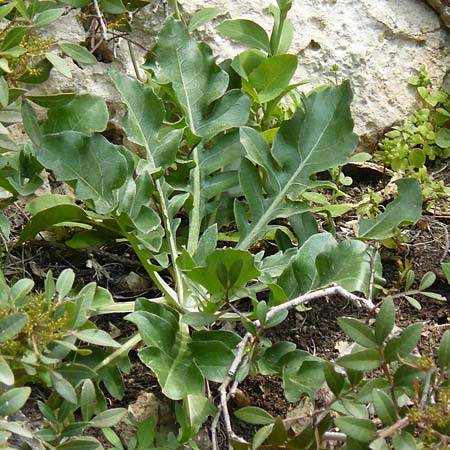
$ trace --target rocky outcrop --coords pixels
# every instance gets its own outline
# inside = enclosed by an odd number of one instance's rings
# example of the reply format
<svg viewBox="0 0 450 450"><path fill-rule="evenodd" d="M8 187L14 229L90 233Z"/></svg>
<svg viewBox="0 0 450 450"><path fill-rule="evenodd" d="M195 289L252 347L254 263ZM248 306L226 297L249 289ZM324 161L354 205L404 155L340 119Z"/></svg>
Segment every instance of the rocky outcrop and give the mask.
<svg viewBox="0 0 450 450"><path fill-rule="evenodd" d="M360 137L360 149L373 150L380 135L386 128L408 116L417 106L417 98L414 90L408 87L406 81L422 63L432 70L433 81L440 85L450 67L450 33L443 25L433 10L420 0L299 0L294 2L289 16L294 24L295 34L291 52L299 56L297 79L319 78L323 80L332 76L331 66L335 64L340 68L339 77L350 79L354 90L353 114L355 121L355 130ZM218 6L226 12L224 17L233 18L244 17L257 21L269 30L271 21L266 9L268 0L208 0L208 6ZM210 25L205 32L210 42L221 57L231 57L238 51L222 38L218 38ZM206 4L201 0L187 0L182 2L185 12L192 13Z"/></svg>
<svg viewBox="0 0 450 450"><path fill-rule="evenodd" d="M354 92L353 114L355 121L355 130L360 137L360 150L374 150L377 140L384 130L408 116L417 106L416 92L407 86L406 80L424 63L432 72L432 77L436 84L441 84L450 68L450 32L432 9L423 0L295 0L289 17L294 24L295 33L291 53L298 55L299 65L296 75L297 80L316 78L321 82L333 76L331 68L335 63L339 68L339 78L350 78ZM271 17L267 10L270 0L179 0L183 13L188 17L204 6L218 6L224 13L214 22L200 29L199 33L214 49L221 59L232 57L242 50L240 46L225 39L215 31L215 25L225 18L244 18L255 20L269 31L271 24ZM44 88L49 92L74 90L78 92L88 91L105 96L113 106L118 97L109 80L108 73L112 70L125 70L130 73L134 73L126 41L117 45L115 61L110 64L101 63L81 68L77 66L72 67L73 79L67 79L56 73L52 75L51 83ZM147 47L152 45L163 18L154 12L153 5L136 13L132 38ZM68 29L84 41L84 31L71 15L65 22L58 22L55 34L59 33L66 39ZM135 53L139 62L143 62L143 50L136 48ZM434 1L445 6L449 0Z"/></svg>
<svg viewBox="0 0 450 450"><path fill-rule="evenodd" d="M450 0L426 0L429 5L435 10L442 19L445 25L450 29Z"/></svg>

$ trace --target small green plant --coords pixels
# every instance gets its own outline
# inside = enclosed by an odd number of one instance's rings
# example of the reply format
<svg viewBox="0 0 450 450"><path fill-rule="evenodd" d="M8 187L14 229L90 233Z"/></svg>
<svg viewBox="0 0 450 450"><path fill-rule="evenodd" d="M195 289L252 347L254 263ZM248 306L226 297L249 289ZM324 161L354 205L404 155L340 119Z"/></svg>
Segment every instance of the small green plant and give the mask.
<svg viewBox="0 0 450 450"><path fill-rule="evenodd" d="M233 74L232 79L238 76L240 80L241 88L252 100L250 119L251 125L265 132L263 135L271 142L277 129L282 122L290 118L294 113L296 108L301 102L294 106L280 101L302 83L290 83L298 64L297 57L287 53L292 42L293 32L293 27L287 16L292 6L292 0L277 0L276 5L269 5L269 11L274 21L270 35L258 24L246 19L237 19L224 21L217 28L222 34L247 46L251 47L235 57L229 64Z"/></svg>
<svg viewBox="0 0 450 450"><path fill-rule="evenodd" d="M430 271L425 273L419 281L416 280L415 273L412 267L412 262L408 260L403 261L399 259L397 263L399 270L398 285L390 291L388 290L384 290L385 293L390 294L391 298L404 298L414 307L419 310L422 308L420 302L414 297L418 295L445 302L446 298L439 294L427 290L435 283L436 279L435 273ZM413 288L414 283L417 287ZM401 292L394 293L392 292L399 291Z"/></svg>
<svg viewBox="0 0 450 450"><path fill-rule="evenodd" d="M123 409L108 409L101 385L105 384L110 395L121 397L121 377L118 366L125 370L128 347L113 340L108 333L98 329L90 319L113 301L108 292L92 283L77 291L73 289L74 273L70 269L63 271L55 281L50 271L47 275L44 292L33 293L34 282L24 277L9 288L1 272L0 280L0 444L7 444L11 434L17 434L39 443L40 448L65 448L70 440L70 445L86 445L90 448L97 448L99 442L92 438L75 438L90 427L109 427L118 422L127 412ZM35 403L45 419L42 427L32 432L14 419L16 414L27 401ZM49 390L47 397L40 400L30 399L31 390L29 385L41 385ZM106 357L109 361L107 368L104 362ZM81 420L76 417L81 413Z"/></svg>
<svg viewBox="0 0 450 450"><path fill-rule="evenodd" d="M437 181L427 172L427 168L433 163L438 163L450 158L450 94L444 89L433 89L429 77L429 71L422 65L417 76L411 77L408 81L410 85L415 87L423 102L423 107L417 110L403 125L397 126L387 133L379 145L380 150L375 153L375 158L382 163L396 171L404 171L406 175L417 178L423 187L424 199L429 200L431 204L442 199L448 198L450 191L442 182Z"/></svg>
<svg viewBox="0 0 450 450"><path fill-rule="evenodd" d="M408 81L410 85L415 86L426 107L419 109L401 126L393 127L392 131L386 133L386 137L379 145L381 150L375 153L377 159L396 171L407 171L412 172L416 169L423 168L427 162L447 159L450 155L450 130L447 126L450 122L450 102L449 93L443 89L433 90L429 79L429 71L422 65L418 76L411 77Z"/></svg>

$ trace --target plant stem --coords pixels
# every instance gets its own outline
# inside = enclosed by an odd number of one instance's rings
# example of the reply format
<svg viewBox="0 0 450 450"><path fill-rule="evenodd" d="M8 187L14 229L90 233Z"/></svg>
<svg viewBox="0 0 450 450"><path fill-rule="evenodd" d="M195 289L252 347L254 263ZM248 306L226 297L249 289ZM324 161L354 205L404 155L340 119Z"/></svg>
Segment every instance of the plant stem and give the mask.
<svg viewBox="0 0 450 450"><path fill-rule="evenodd" d="M95 373L96 372L111 363L115 359L121 357L124 353L128 353L132 349L142 340L140 333L138 333L133 336L125 343L118 349L106 358L94 368Z"/></svg>
<svg viewBox="0 0 450 450"><path fill-rule="evenodd" d="M168 304L178 309L181 307L179 304L177 297L174 293L173 289L158 275L152 264L148 262L148 256L143 254L139 240L131 233L128 233L124 228L119 220L117 220L123 234L133 248L136 254L143 266L147 273L158 288L165 296Z"/></svg>
<svg viewBox="0 0 450 450"><path fill-rule="evenodd" d="M275 56L279 54L279 46L282 34L284 28L284 24L287 17L288 9L284 10L280 10L280 17L278 27L274 28L271 38L271 43L270 47L271 47L272 56Z"/></svg>
<svg viewBox="0 0 450 450"><path fill-rule="evenodd" d="M167 236L169 243L170 251L175 278L176 288L178 298L177 302L181 307L183 305L184 297L184 292L183 281L181 273L176 261L178 257L178 253L176 245L175 237L173 233L171 222L168 211L169 211L166 196L161 181L158 179L154 181L158 194L164 226Z"/></svg>
<svg viewBox="0 0 450 450"><path fill-rule="evenodd" d="M269 128L272 112L274 108L279 101L281 97L277 97L277 98L267 103L265 108L263 117L261 125L262 130L266 130Z"/></svg>
<svg viewBox="0 0 450 450"><path fill-rule="evenodd" d="M132 48L131 42L128 40L127 39L127 44L130 56L132 63L136 76L137 80L142 81L142 80L139 73L139 68L137 64L134 52Z"/></svg>
<svg viewBox="0 0 450 450"><path fill-rule="evenodd" d="M200 188L200 172L198 152L197 146L192 152L192 157L195 162L195 166L192 170L192 174L193 193L192 191L193 202L192 211L190 215L189 228L189 233L188 240L187 249L191 256L194 255L197 248L200 232L201 221L200 216L200 199L201 195Z"/></svg>
<svg viewBox="0 0 450 450"><path fill-rule="evenodd" d="M383 356L382 369L389 383L390 389L390 395L393 402L395 413L398 420L400 417L395 390L394 382L393 381L388 365L384 359L384 354Z"/></svg>
<svg viewBox="0 0 450 450"><path fill-rule="evenodd" d="M384 439L389 437L399 431L408 426L410 423L409 417L403 417L403 418L399 420L395 423L389 427L380 431L377 435L377 437L382 438Z"/></svg>
<svg viewBox="0 0 450 450"><path fill-rule="evenodd" d="M183 21L183 19L181 15L179 10L178 1L176 0L172 0L172 6L174 11L174 15L178 20Z"/></svg>
<svg viewBox="0 0 450 450"><path fill-rule="evenodd" d="M100 23L102 30L103 39L106 41L107 39L107 28L103 19L103 16L100 10L97 0L93 0L94 7L97 15L97 18Z"/></svg>

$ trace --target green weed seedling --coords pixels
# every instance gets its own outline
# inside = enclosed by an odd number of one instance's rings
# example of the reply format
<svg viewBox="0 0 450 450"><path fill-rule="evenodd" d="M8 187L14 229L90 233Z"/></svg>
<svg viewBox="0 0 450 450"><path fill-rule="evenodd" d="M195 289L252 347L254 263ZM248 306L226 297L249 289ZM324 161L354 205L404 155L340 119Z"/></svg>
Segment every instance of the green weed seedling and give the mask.
<svg viewBox="0 0 450 450"><path fill-rule="evenodd" d="M379 145L380 150L374 153L376 159L396 171L404 171L406 175L417 178L423 187L424 199L430 200L432 206L433 202L448 198L450 191L442 182L437 181L427 172L427 168L433 163L445 161L450 155L450 100L449 93L444 89L432 89L428 70L422 65L417 76L411 77L408 81L410 85L415 87L422 101L422 107L413 113L403 125L397 126L387 133Z"/></svg>

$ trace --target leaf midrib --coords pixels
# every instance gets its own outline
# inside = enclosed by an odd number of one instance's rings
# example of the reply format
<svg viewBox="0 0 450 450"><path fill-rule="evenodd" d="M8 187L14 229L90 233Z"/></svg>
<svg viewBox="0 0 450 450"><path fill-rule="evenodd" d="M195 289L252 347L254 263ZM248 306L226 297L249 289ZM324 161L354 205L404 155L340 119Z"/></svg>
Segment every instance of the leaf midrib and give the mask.
<svg viewBox="0 0 450 450"><path fill-rule="evenodd" d="M237 249L247 249L252 244L255 239L254 236L259 235L261 229L265 227L272 218L273 211L278 207L280 202L283 202L291 186L305 167L317 147L323 136L328 129L333 119L334 119L338 103L335 103L334 110L326 124L326 125L322 130L319 137L307 156L298 167L297 169L289 179L285 186L273 199L269 207L257 222L257 223L252 226L252 230L241 243L238 244Z"/></svg>

